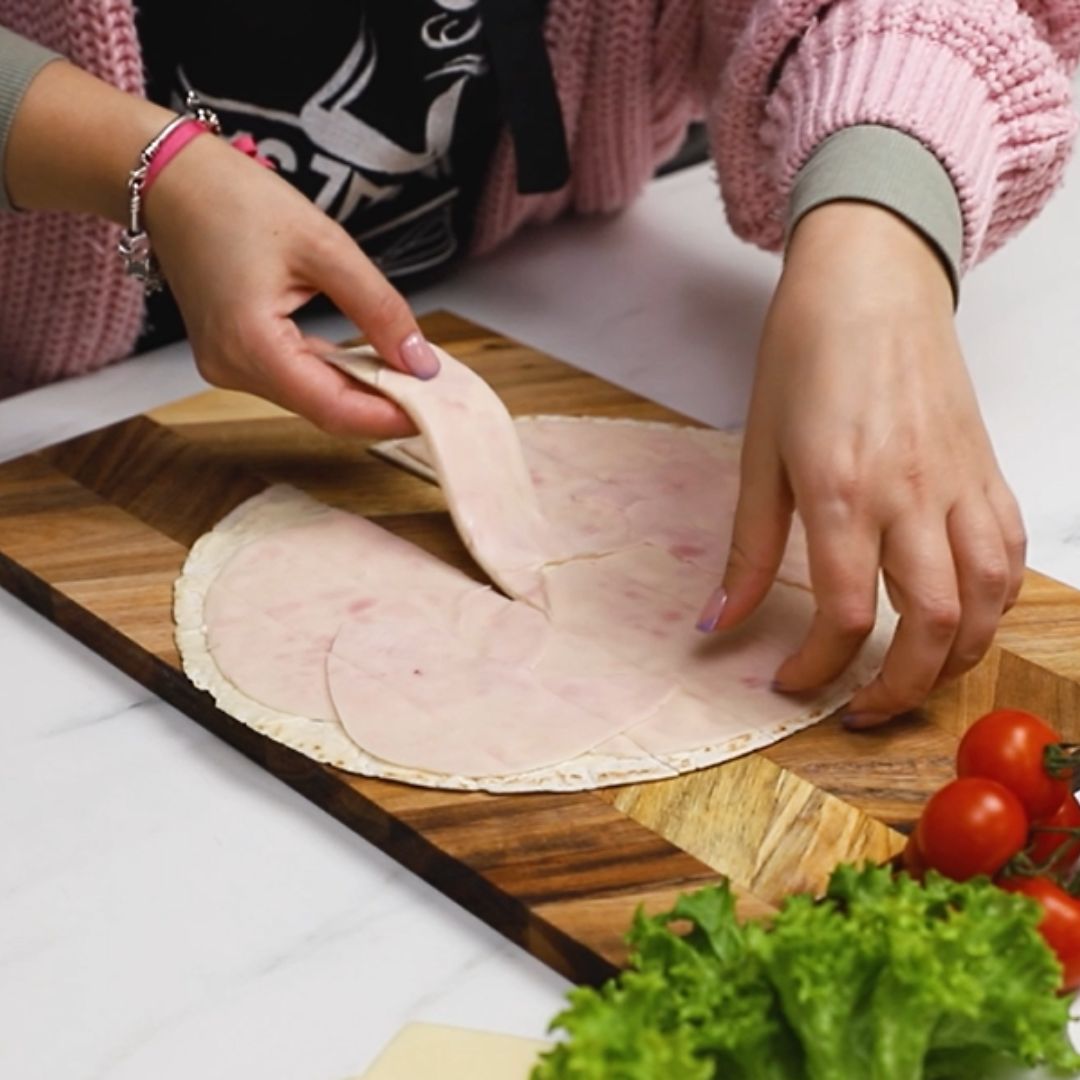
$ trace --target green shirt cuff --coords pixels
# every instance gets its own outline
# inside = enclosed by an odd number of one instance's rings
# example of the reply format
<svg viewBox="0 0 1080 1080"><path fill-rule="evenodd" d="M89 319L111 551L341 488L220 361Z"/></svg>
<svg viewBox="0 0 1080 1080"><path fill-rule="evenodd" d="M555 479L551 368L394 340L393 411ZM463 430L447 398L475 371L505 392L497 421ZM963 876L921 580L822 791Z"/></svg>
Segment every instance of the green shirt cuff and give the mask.
<svg viewBox="0 0 1080 1080"><path fill-rule="evenodd" d="M29 84L39 71L50 62L61 57L57 53L18 35L0 26L0 165L5 164L7 140L14 116ZM0 183L0 210L14 210L7 193L6 183Z"/></svg>
<svg viewBox="0 0 1080 1080"><path fill-rule="evenodd" d="M790 200L787 227L788 236L806 213L828 202L848 199L874 203L891 210L919 231L938 253L951 280L954 296L958 298L963 246L963 221L959 200L948 173L937 157L916 139L896 129L878 125L857 125L838 131L820 143L797 176Z"/></svg>

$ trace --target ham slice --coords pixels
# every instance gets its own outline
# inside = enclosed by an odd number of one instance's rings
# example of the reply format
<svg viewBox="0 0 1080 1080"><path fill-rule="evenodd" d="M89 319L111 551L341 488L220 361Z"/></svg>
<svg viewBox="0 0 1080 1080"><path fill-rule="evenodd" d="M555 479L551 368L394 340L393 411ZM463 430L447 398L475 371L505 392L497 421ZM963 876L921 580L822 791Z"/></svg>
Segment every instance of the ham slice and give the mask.
<svg viewBox="0 0 1080 1080"><path fill-rule="evenodd" d="M623 419L534 416L515 420L524 459L530 473L540 510L570 550L579 553L608 553L649 542L720 576L724 570L739 481L739 439L722 431ZM384 441L373 448L374 452L432 482L439 482L423 437ZM810 587L804 530L796 517L778 580Z"/></svg>
<svg viewBox="0 0 1080 1080"><path fill-rule="evenodd" d="M326 659L341 624L368 611L384 616L398 604L403 581L417 604L459 604L477 586L472 580L366 520L329 508L312 521L257 537L237 550L206 589L203 614L209 651L222 671L251 697L281 712L323 720L336 719L326 675ZM394 582L388 590L385 578L386 568L390 566Z"/></svg>
<svg viewBox="0 0 1080 1080"><path fill-rule="evenodd" d="M327 663L331 693L346 731L372 754L404 766L462 776L502 775L540 768L574 758L653 712L676 689L670 678L650 678L616 663L588 643L550 627L545 651L532 665L508 663L498 657L499 636L465 634L443 612L428 609L370 623L354 620L342 625Z"/></svg>
<svg viewBox="0 0 1080 1080"><path fill-rule="evenodd" d="M460 537L475 560L507 594L543 608L544 602L541 567L568 554L557 532L551 528L538 503L512 418L492 389L464 365L435 346L441 365L438 377L425 382L387 367L370 347L341 350L327 358L347 374L396 401L419 427Z"/></svg>
<svg viewBox="0 0 1080 1080"><path fill-rule="evenodd" d="M677 688L670 676L630 670L594 641L563 631L529 605L508 600L375 525L341 511L328 510L312 522L276 531L245 544L227 561L207 591L204 609L210 655L229 680L253 699L283 713L340 722L348 734L371 754L400 765L450 775L477 776L524 772L578 756L651 715Z"/></svg>

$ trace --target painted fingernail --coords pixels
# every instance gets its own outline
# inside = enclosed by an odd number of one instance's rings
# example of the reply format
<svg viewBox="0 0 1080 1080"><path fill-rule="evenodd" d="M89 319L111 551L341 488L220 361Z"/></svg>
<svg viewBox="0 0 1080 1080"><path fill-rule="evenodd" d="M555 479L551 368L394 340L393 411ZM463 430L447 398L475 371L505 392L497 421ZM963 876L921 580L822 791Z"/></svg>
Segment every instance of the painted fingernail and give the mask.
<svg viewBox="0 0 1080 1080"><path fill-rule="evenodd" d="M697 621L696 628L705 634L713 631L722 615L727 603L727 593L721 585L710 596Z"/></svg>
<svg viewBox="0 0 1080 1080"><path fill-rule="evenodd" d="M864 712L850 712L844 714L841 719L842 725L849 730L858 730L880 725L886 718L880 714Z"/></svg>
<svg viewBox="0 0 1080 1080"><path fill-rule="evenodd" d="M417 377L424 380L430 379L437 375L440 369L440 362L432 347L420 332L414 332L404 339L399 348L399 355L403 364L407 370Z"/></svg>

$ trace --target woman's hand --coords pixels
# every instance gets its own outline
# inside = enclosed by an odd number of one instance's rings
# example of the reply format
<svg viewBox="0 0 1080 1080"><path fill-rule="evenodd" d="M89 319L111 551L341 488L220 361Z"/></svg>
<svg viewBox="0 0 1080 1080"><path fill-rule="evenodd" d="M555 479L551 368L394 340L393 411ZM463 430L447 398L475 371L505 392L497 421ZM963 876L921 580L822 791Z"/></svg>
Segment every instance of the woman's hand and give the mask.
<svg viewBox="0 0 1080 1080"><path fill-rule="evenodd" d="M1017 598L1024 568L1025 536L1018 508L998 468L953 329L951 286L935 253L916 231L886 210L867 204L831 203L807 215L796 230L765 326L743 450L741 489L725 580L703 613L703 627L729 628L746 618L765 596L778 570L795 508L805 524L816 615L805 641L776 673L776 689L801 692L828 683L849 664L875 623L879 570L901 619L877 679L853 698L846 723L869 727L919 705L939 682L969 670L987 651L1001 616Z"/></svg>
<svg viewBox="0 0 1080 1080"><path fill-rule="evenodd" d="M319 357L334 346L302 335L291 315L316 293L324 293L363 331L381 355L394 367L428 379L438 372L438 359L423 337L406 302L341 228L283 180L218 139L201 135L164 169L146 196L145 216L153 248L180 308L199 370L214 385L252 392L304 416L331 434L387 437L414 433L415 427L395 403L368 391Z"/></svg>
<svg viewBox="0 0 1080 1080"><path fill-rule="evenodd" d="M425 378L436 374L438 363L405 302L340 227L281 179L213 136L202 134L173 159L146 193L144 216L152 246L178 301L200 371L214 384L253 392L303 415L331 433L382 436L410 434L415 428L396 405L368 391L318 358L331 345L304 338L290 316L311 296L323 292L361 329L389 364ZM65 61L48 63L32 80L15 115L9 137L3 179L14 204L24 209L61 210L93 213L121 224L127 224L127 178L144 146L174 117L168 110L117 89Z"/></svg>

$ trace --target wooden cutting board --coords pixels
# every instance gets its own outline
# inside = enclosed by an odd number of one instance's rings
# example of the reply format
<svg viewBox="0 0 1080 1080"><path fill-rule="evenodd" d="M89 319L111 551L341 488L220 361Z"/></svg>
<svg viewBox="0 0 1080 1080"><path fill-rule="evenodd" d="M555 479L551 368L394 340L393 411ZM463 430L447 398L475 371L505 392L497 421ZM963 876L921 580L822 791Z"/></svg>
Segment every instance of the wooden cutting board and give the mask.
<svg viewBox="0 0 1080 1080"><path fill-rule="evenodd" d="M936 694L924 714L869 733L848 733L833 718L740 760L671 780L588 793L499 796L433 791L355 777L310 761L226 717L183 676L172 637L171 588L192 542L238 503L273 482L289 482L334 505L363 514L462 567L476 572L451 528L439 489L373 458L361 443L331 439L296 417L244 395L216 390L0 466L0 584L540 958L580 982L601 980L625 957L621 938L638 903L657 911L681 892L728 875L740 891L746 913L767 909L789 890L821 887L837 860L885 860L898 851L925 798L951 775L954 744L966 725L993 706L1027 707L1045 716L1073 740L1080 741L1080 592L1030 572L1019 604L1005 621L993 650L974 673ZM513 412L681 419L669 411L449 314L426 319L426 332L489 379Z"/></svg>

